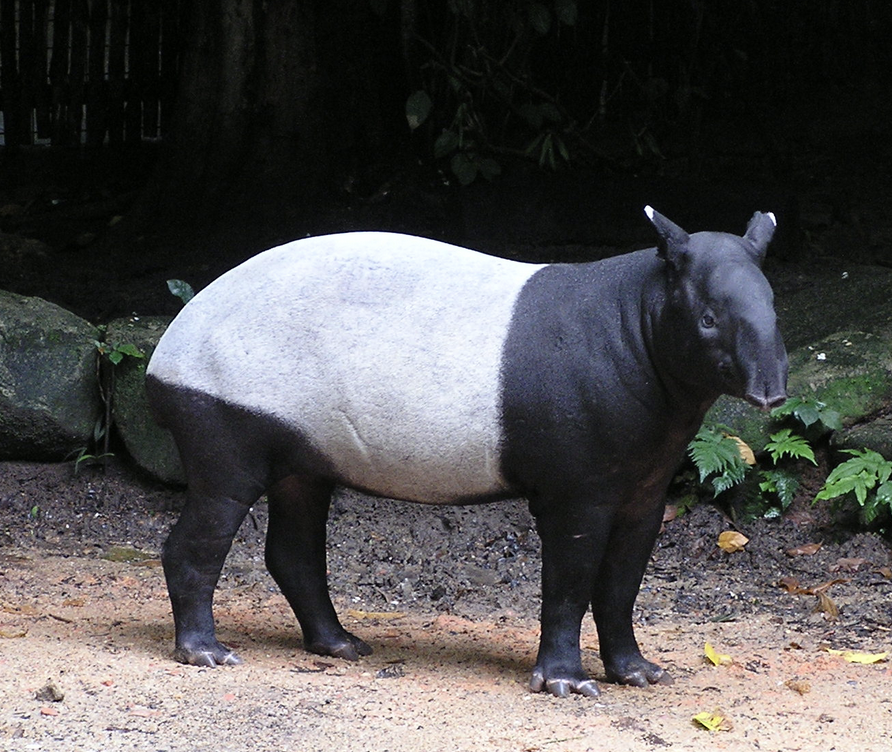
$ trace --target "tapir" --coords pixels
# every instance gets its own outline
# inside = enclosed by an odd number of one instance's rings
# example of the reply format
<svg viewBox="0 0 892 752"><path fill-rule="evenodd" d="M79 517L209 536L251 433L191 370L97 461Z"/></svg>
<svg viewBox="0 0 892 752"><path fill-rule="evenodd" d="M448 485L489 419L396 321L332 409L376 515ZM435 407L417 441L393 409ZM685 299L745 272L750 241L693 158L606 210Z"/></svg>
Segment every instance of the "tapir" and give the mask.
<svg viewBox="0 0 892 752"><path fill-rule="evenodd" d="M439 505L463 505L526 497L542 546L540 642L530 688L559 696L600 693L582 666L579 641L582 620L591 606L607 681L641 686L662 681L665 672L642 656L632 629L633 606L660 526L668 486L708 407L724 392L767 410L786 400L787 357L774 310L772 290L760 268L776 224L773 213L755 213L742 237L716 231L691 234L647 206L658 241L656 247L590 263L535 264L506 260L429 239L385 232L354 232L301 239L261 253L221 276L189 301L162 336L148 366L147 389L154 415L176 440L188 484L185 506L163 547L162 559L175 623L175 658L205 667L242 661L215 637L212 596L234 536L251 506L266 493L269 511L265 563L295 613L308 651L353 660L372 652L368 644L342 627L328 594L325 526L332 492L339 485L382 497Z"/></svg>

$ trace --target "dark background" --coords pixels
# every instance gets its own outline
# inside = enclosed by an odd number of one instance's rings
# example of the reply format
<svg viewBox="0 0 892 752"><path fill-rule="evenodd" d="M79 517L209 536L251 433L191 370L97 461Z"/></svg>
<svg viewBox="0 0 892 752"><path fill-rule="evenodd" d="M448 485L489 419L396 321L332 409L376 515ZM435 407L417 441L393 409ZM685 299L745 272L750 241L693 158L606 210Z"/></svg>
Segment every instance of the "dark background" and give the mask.
<svg viewBox="0 0 892 752"><path fill-rule="evenodd" d="M641 209L648 202L687 228L742 231L753 210L774 210L782 223L769 262L808 270L842 264L892 264L892 214L890 210L890 75L892 6L883 0L335 0L329 2L254 0L120 2L116 0L9 0L0 10L0 96L5 128L0 168L0 288L50 299L100 324L117 315L174 313L180 303L167 292L166 278L183 278L198 288L259 249L309 234L356 229L387 229L429 235L502 255L539 260L589 260L651 243Z"/></svg>

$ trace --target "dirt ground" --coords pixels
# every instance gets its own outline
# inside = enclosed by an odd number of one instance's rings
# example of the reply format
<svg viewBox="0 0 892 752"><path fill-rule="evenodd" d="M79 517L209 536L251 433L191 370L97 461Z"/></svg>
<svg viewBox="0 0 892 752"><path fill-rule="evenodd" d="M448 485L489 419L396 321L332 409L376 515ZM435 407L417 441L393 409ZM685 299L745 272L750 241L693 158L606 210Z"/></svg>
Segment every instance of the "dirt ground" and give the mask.
<svg viewBox="0 0 892 752"><path fill-rule="evenodd" d="M670 670L675 684L642 689L602 685L602 697L558 699L527 690L538 638L538 541L524 505L516 501L471 508L433 508L343 494L335 502L330 525L330 571L334 599L346 625L374 646L375 654L355 664L311 655L301 649L299 630L261 562L267 508L260 502L245 523L226 566L216 602L220 636L246 659L240 667L211 669L181 666L171 659L173 628L157 553L182 501L182 493L147 483L119 464L74 473L72 464L0 464L0 750L405 750L702 750L888 750L892 745L892 663L857 664L832 650L880 653L892 650L890 550L879 536L846 532L802 502L784 519L734 526L716 506L704 505L664 526L639 598L635 619L644 653ZM594 676L602 676L594 627L587 620L582 641L587 666ZM727 555L715 545L720 532L734 528L751 539L742 552ZM693 720L700 712L721 715L720 730L710 731ZM704 655L706 642L731 661L716 667ZM788 592L791 577L804 589L825 586L824 596ZM821 542L815 553L789 555L788 550Z"/></svg>

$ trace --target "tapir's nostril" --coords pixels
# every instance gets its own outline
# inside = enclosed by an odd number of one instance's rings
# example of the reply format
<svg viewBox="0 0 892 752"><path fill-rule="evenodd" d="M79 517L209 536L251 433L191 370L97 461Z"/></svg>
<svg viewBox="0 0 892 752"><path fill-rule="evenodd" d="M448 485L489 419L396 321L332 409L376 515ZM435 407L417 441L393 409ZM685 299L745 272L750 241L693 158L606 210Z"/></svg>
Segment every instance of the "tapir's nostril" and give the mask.
<svg viewBox="0 0 892 752"><path fill-rule="evenodd" d="M745 400L759 409L766 412L782 405L786 402L787 398L786 394L771 396L758 396L751 394L746 394Z"/></svg>
<svg viewBox="0 0 892 752"><path fill-rule="evenodd" d="M780 407L787 401L788 397L786 394L772 398L768 402L768 409L774 409Z"/></svg>

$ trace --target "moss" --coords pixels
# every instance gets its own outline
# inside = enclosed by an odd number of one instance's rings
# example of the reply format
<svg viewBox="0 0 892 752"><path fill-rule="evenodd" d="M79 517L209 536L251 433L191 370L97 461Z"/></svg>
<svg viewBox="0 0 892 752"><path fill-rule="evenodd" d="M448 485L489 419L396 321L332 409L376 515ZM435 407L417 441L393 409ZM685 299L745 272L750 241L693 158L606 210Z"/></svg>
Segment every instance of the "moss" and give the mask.
<svg viewBox="0 0 892 752"><path fill-rule="evenodd" d="M851 425L880 410L892 399L892 373L878 369L862 375L839 378L815 389L815 396L839 412L844 425Z"/></svg>

